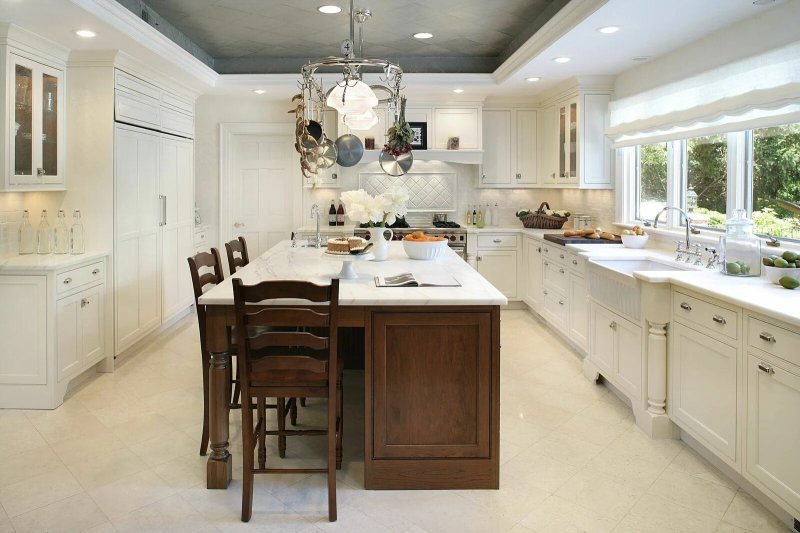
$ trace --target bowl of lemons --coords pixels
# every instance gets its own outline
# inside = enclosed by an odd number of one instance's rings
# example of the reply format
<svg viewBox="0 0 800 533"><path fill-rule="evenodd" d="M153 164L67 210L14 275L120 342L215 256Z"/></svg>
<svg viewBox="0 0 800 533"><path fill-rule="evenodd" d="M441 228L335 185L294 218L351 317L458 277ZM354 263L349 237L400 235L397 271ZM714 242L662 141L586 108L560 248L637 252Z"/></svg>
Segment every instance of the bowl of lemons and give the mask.
<svg viewBox="0 0 800 533"><path fill-rule="evenodd" d="M800 254L792 251L786 251L779 255L771 255L762 259L766 274L770 282L782 286L787 289L795 289L800 287Z"/></svg>
<svg viewBox="0 0 800 533"><path fill-rule="evenodd" d="M621 238L623 246L627 248L638 249L644 248L647 242L649 237L641 227L637 225L631 229L622 231Z"/></svg>

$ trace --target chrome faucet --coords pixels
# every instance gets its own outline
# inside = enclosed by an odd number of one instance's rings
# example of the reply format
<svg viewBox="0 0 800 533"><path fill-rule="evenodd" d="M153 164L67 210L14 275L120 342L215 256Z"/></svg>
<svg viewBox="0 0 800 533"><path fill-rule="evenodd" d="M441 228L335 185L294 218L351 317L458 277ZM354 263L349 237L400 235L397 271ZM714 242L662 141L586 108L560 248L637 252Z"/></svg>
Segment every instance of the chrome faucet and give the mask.
<svg viewBox="0 0 800 533"><path fill-rule="evenodd" d="M313 204L311 211L311 218L316 218L316 228L314 244L315 248L322 248L322 242L320 230L320 209L318 204Z"/></svg>
<svg viewBox="0 0 800 533"><path fill-rule="evenodd" d="M701 261L700 245L695 245L692 250L690 239L690 233L700 233L694 229L692 225L692 220L684 210L680 208L671 206L666 206L656 215L652 227L656 230L660 216L669 210L674 210L682 214L686 222L685 237L685 248L682 248L680 241L677 241L676 256L676 261L684 260L685 255L685 262L690 262L692 257L695 256L695 264L699 265Z"/></svg>

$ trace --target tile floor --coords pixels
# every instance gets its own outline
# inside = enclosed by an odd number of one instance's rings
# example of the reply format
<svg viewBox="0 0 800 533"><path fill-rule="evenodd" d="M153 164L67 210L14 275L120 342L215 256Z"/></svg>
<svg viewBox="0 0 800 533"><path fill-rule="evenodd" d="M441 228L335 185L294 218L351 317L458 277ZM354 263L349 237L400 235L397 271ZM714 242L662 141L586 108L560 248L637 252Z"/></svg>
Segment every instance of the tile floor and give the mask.
<svg viewBox="0 0 800 533"><path fill-rule="evenodd" d="M680 441L651 441L634 426L631 412L602 386L591 384L581 375L579 358L525 310L502 312L501 413L501 489L497 491L363 491L363 374L355 372L346 375L345 461L338 480L339 522L327 523L325 480L322 475L257 476L253 518L249 524L240 523L241 433L239 412L232 412L231 449L234 455L234 480L227 492L204 489L205 459L197 455L203 410L197 327L191 316L125 361L114 374L99 375L76 390L57 411L0 411L0 532L13 531L242 531L453 532L743 532L787 531L776 518ZM324 451L323 439L289 439L287 464L306 464ZM301 425L323 420L324 403L311 403L300 411Z"/></svg>

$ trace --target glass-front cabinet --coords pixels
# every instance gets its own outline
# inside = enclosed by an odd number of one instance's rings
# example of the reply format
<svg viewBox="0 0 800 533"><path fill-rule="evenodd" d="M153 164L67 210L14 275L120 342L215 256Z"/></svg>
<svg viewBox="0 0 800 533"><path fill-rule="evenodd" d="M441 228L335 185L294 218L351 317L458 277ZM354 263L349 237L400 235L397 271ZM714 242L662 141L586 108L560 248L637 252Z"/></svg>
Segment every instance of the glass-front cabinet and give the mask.
<svg viewBox="0 0 800 533"><path fill-rule="evenodd" d="M3 182L7 190L57 190L65 188L64 171L64 115L63 111L64 81L64 71L10 52L7 57L7 74L11 82L7 84L9 102L8 147L7 175Z"/></svg>
<svg viewBox="0 0 800 533"><path fill-rule="evenodd" d="M558 107L558 173L556 177L556 183L575 183L578 179L578 103L577 99L572 99L561 103Z"/></svg>

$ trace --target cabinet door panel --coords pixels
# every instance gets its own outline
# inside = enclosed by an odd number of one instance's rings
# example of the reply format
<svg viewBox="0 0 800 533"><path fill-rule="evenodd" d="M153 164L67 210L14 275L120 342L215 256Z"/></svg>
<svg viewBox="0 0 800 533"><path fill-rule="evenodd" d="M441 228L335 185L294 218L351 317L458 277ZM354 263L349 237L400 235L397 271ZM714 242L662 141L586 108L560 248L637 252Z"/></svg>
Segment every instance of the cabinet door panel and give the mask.
<svg viewBox="0 0 800 533"><path fill-rule="evenodd" d="M161 294L159 262L159 233L153 232L142 236L139 240L139 267L138 271L139 277L137 281L139 296L139 327L145 333L158 326L161 322Z"/></svg>
<svg viewBox="0 0 800 533"><path fill-rule="evenodd" d="M588 185L603 185L610 186L612 182L611 169L612 152L610 140L605 133L608 104L610 100L610 95L585 95L583 111L584 116L582 134L583 165L581 169L581 182Z"/></svg>
<svg viewBox="0 0 800 533"><path fill-rule="evenodd" d="M541 115L538 119L538 142L539 146L538 173L541 178L543 184L556 184L557 164L558 117L558 109L554 106L541 110Z"/></svg>
<svg viewBox="0 0 800 533"><path fill-rule="evenodd" d="M589 323L589 308L588 295L586 283L584 278L573 274L570 277L570 288L569 292L570 308L570 326L571 340L581 348L587 350Z"/></svg>
<svg viewBox="0 0 800 533"><path fill-rule="evenodd" d="M533 239L524 238L525 272L526 276L525 295L525 299L526 303L538 311L541 303L543 284L542 267L541 244Z"/></svg>
<svg viewBox="0 0 800 533"><path fill-rule="evenodd" d="M520 110L516 112L516 167L515 178L518 183L529 184L534 184L538 182L537 177L537 111L533 110Z"/></svg>
<svg viewBox="0 0 800 533"><path fill-rule="evenodd" d="M47 285L45 276L0 276L0 318L0 384L47 384L47 379Z"/></svg>
<svg viewBox="0 0 800 533"><path fill-rule="evenodd" d="M512 114L510 110L486 110L483 114L483 125L484 155L481 173L481 184L508 184L517 180L512 180L512 147L511 132Z"/></svg>
<svg viewBox="0 0 800 533"><path fill-rule="evenodd" d="M641 328L617 317L615 321L616 325L615 334L615 346L614 350L615 356L614 377L619 387L629 394L633 398L640 399L642 395L643 376L642 378L643 364L642 335Z"/></svg>
<svg viewBox="0 0 800 533"><path fill-rule="evenodd" d="M434 149L447 149L448 137L459 137L459 149L480 149L479 108L437 108L434 112L434 125L435 129L434 144Z"/></svg>
<svg viewBox="0 0 800 533"><path fill-rule="evenodd" d="M79 323L81 364L84 368L100 359L104 354L104 308L105 292L103 286L99 286L81 293L80 310L80 325Z"/></svg>
<svg viewBox="0 0 800 533"><path fill-rule="evenodd" d="M57 362L57 381L74 376L80 369L81 361L79 344L80 330L80 294L60 300L57 304L57 333L56 340Z"/></svg>
<svg viewBox="0 0 800 533"><path fill-rule="evenodd" d="M491 370L491 322L489 313L376 313L373 317L372 373L373 417L373 457L380 458L489 457Z"/></svg>
<svg viewBox="0 0 800 533"><path fill-rule="evenodd" d="M482 275L503 294L508 298L515 298L517 294L517 252L514 250L508 250L504 251L494 250L489 251L478 250L478 272Z"/></svg>
<svg viewBox="0 0 800 533"><path fill-rule="evenodd" d="M800 509L800 455L797 448L800 437L800 371L796 366L792 371L749 353L747 365L747 403L748 409L746 425L747 443L746 472L791 505L795 509Z"/></svg>
<svg viewBox="0 0 800 533"><path fill-rule="evenodd" d="M590 331L589 356L591 361L602 371L609 377L612 375L612 370L614 362L615 336L613 328L615 321L614 316L603 308L595 304L591 304L590 310Z"/></svg>

